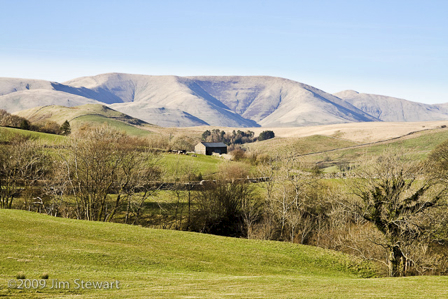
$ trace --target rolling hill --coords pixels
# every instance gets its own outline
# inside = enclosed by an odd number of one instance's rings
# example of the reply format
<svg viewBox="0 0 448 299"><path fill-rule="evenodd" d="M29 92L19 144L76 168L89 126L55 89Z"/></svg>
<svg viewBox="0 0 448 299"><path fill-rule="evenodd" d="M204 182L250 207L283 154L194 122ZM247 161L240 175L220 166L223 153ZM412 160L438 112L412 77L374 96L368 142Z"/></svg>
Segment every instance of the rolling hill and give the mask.
<svg viewBox="0 0 448 299"><path fill-rule="evenodd" d="M3 233L1 241L0 288L1 294L9 297L24 292L16 289L6 289L7 281L14 278L18 272L22 272L30 279L36 279L45 272L49 274L48 284L53 278L62 281L71 281L71 290L52 290L48 288L40 289L39 293L44 297L60 296L64 293L78 294L85 298L89 297L114 298L120 297L133 298L147 298L148 294L176 298L169 293L182 287L182 293L199 294L205 295L204 290L208 290L210 297L217 298L212 294L231 294L234 290L222 288L227 284L239 281L241 291L253 293L245 288L259 287L269 281L268 292L274 292L277 284L287 284L291 281L316 281L341 280L348 282L357 278L376 275L373 265L340 253L315 247L279 242L249 240L178 231L149 229L136 226L108 223L81 221L58 218L31 212L12 210L0 210L0 227ZM73 290L73 279L100 281L119 280L121 289L103 291L93 290ZM187 287L191 284L201 286L202 292L195 288ZM292 294L288 287L284 289L285 294ZM164 288L169 280L173 287Z"/></svg>
<svg viewBox="0 0 448 299"><path fill-rule="evenodd" d="M102 104L87 104L73 107L68 107L56 105L37 107L13 113L19 116L23 117L33 122L44 122L48 120L61 124L66 120L68 120L72 128L76 129L87 123L95 125L99 125L106 123L120 130L125 130L128 134L141 136L149 134L151 132L140 127L150 128L154 126L144 121L114 110Z"/></svg>
<svg viewBox="0 0 448 299"><path fill-rule="evenodd" d="M36 107L50 105L62 105L68 107L77 106L85 104L104 104L90 97L86 97L86 94L74 93L70 93L61 91L61 84L42 80L7 78L0 78L0 109L4 109L11 113Z"/></svg>
<svg viewBox="0 0 448 299"><path fill-rule="evenodd" d="M87 104L103 104L103 103L91 99L76 95L58 92L58 91L48 89L37 89L35 90L25 90L7 94L0 97L0 109L4 109L11 113L20 111L32 108L50 105L60 105L68 107L72 107Z"/></svg>
<svg viewBox="0 0 448 299"><path fill-rule="evenodd" d="M305 298L401 298L433 296L446 296L446 277L427 276L398 278L360 278L376 274L370 263L362 262L344 254L315 247L281 242L249 240L178 231L150 229L136 226L65 219L20 210L0 210L0 228L2 232L0 258L0 296L27 298L60 298L64 297L101 298ZM119 282L119 288L100 289L76 288L75 279L97 282ZM17 276L20 271L27 279L40 281L45 287L36 289L32 288L16 289L12 284L19 282ZM67 288L50 288L54 282L68 282ZM40 277L45 273L50 277L42 282Z"/></svg>

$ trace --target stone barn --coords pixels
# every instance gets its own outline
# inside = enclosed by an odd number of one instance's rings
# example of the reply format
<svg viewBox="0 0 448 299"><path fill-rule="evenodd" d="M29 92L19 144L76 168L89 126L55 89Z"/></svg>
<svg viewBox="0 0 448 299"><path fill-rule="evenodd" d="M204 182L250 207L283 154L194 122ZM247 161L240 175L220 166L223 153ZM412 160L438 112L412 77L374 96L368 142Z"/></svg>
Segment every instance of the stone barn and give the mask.
<svg viewBox="0 0 448 299"><path fill-rule="evenodd" d="M195 153L200 154L208 155L212 155L214 153L223 154L227 154L227 145L221 142L215 143L201 142L195 146Z"/></svg>

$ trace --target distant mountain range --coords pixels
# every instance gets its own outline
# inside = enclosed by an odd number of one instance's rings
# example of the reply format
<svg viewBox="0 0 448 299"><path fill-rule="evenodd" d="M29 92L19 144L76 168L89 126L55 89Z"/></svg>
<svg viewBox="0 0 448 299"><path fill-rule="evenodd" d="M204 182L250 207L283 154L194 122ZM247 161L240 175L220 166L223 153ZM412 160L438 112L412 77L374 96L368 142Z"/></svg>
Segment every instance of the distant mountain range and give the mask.
<svg viewBox="0 0 448 299"><path fill-rule="evenodd" d="M448 104L438 104L432 105L409 101L402 99L379 95L367 94L359 93L352 90L348 90L334 94L336 96L350 103L361 110L383 121L392 122L410 122L423 121L448 120Z"/></svg>
<svg viewBox="0 0 448 299"><path fill-rule="evenodd" d="M0 78L0 109L14 112L40 106L59 105L70 107L87 104L102 104L120 112L156 125L177 127L205 125L235 127L291 127L355 122L448 120L448 104L428 105L380 95L363 94L353 91L345 91L334 94L330 94L311 86L282 78L261 76L228 76L224 77L208 76L187 77L169 76L154 76L112 73L80 78L61 83L40 80L9 78Z"/></svg>

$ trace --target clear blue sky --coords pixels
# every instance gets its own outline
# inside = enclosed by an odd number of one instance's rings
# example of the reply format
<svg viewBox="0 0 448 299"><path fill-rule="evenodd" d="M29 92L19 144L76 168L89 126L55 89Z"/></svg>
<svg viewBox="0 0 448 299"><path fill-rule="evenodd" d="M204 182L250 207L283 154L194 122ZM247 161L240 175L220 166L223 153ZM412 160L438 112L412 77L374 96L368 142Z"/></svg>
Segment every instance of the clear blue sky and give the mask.
<svg viewBox="0 0 448 299"><path fill-rule="evenodd" d="M43 79L61 82L78 77L110 72L121 72L154 75L264 75L284 77L314 86L332 93L351 88L360 92L383 94L426 103L448 102L448 0L434 1L355 0L311 1L243 1L222 0L144 1L78 0L40 1L0 0L0 77L13 77Z"/></svg>

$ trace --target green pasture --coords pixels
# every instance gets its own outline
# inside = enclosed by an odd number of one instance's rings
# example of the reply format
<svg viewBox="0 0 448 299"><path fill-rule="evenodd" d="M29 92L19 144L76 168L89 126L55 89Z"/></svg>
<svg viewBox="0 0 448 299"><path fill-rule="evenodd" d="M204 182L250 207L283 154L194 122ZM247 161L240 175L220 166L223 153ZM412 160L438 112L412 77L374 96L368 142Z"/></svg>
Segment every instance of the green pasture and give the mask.
<svg viewBox="0 0 448 299"><path fill-rule="evenodd" d="M376 276L375 266L343 254L314 247L280 242L247 240L186 232L150 229L136 226L64 219L19 210L0 210L0 229L2 236L0 240L0 296L7 298L421 298L425 297L438 298L448 297L448 277L369 278ZM48 274L47 287L40 289L20 289L8 288L8 281L19 283L17 276L19 272L27 279L40 281L43 274ZM75 289L74 279L95 282L119 282L119 288L101 289ZM70 283L68 288L48 289L56 281Z"/></svg>
<svg viewBox="0 0 448 299"><path fill-rule="evenodd" d="M217 173L219 169L219 164L228 162L224 159L219 157L203 155L199 154L195 155L190 154L186 155L178 154L162 154L159 165L160 164L163 170L163 172L167 178L172 178L176 176L180 176L181 177L190 174L198 175L201 174L205 178Z"/></svg>
<svg viewBox="0 0 448 299"><path fill-rule="evenodd" d="M417 160L424 160L432 150L438 145L448 139L448 130L444 129L427 131L426 131L395 140L379 143L370 144L354 148L342 149L320 153L314 155L304 156L303 159L308 162L327 162L331 165L325 169L325 172L332 172L338 169L332 165L332 162L354 162L360 160L364 160L380 156L386 151L392 151L401 152L409 158Z"/></svg>
<svg viewBox="0 0 448 299"><path fill-rule="evenodd" d="M18 129L16 128L0 127L0 142L7 142L15 135L19 135L33 139L40 140L45 143L52 144L58 144L62 143L66 140L65 136L58 135L45 133L31 131Z"/></svg>

